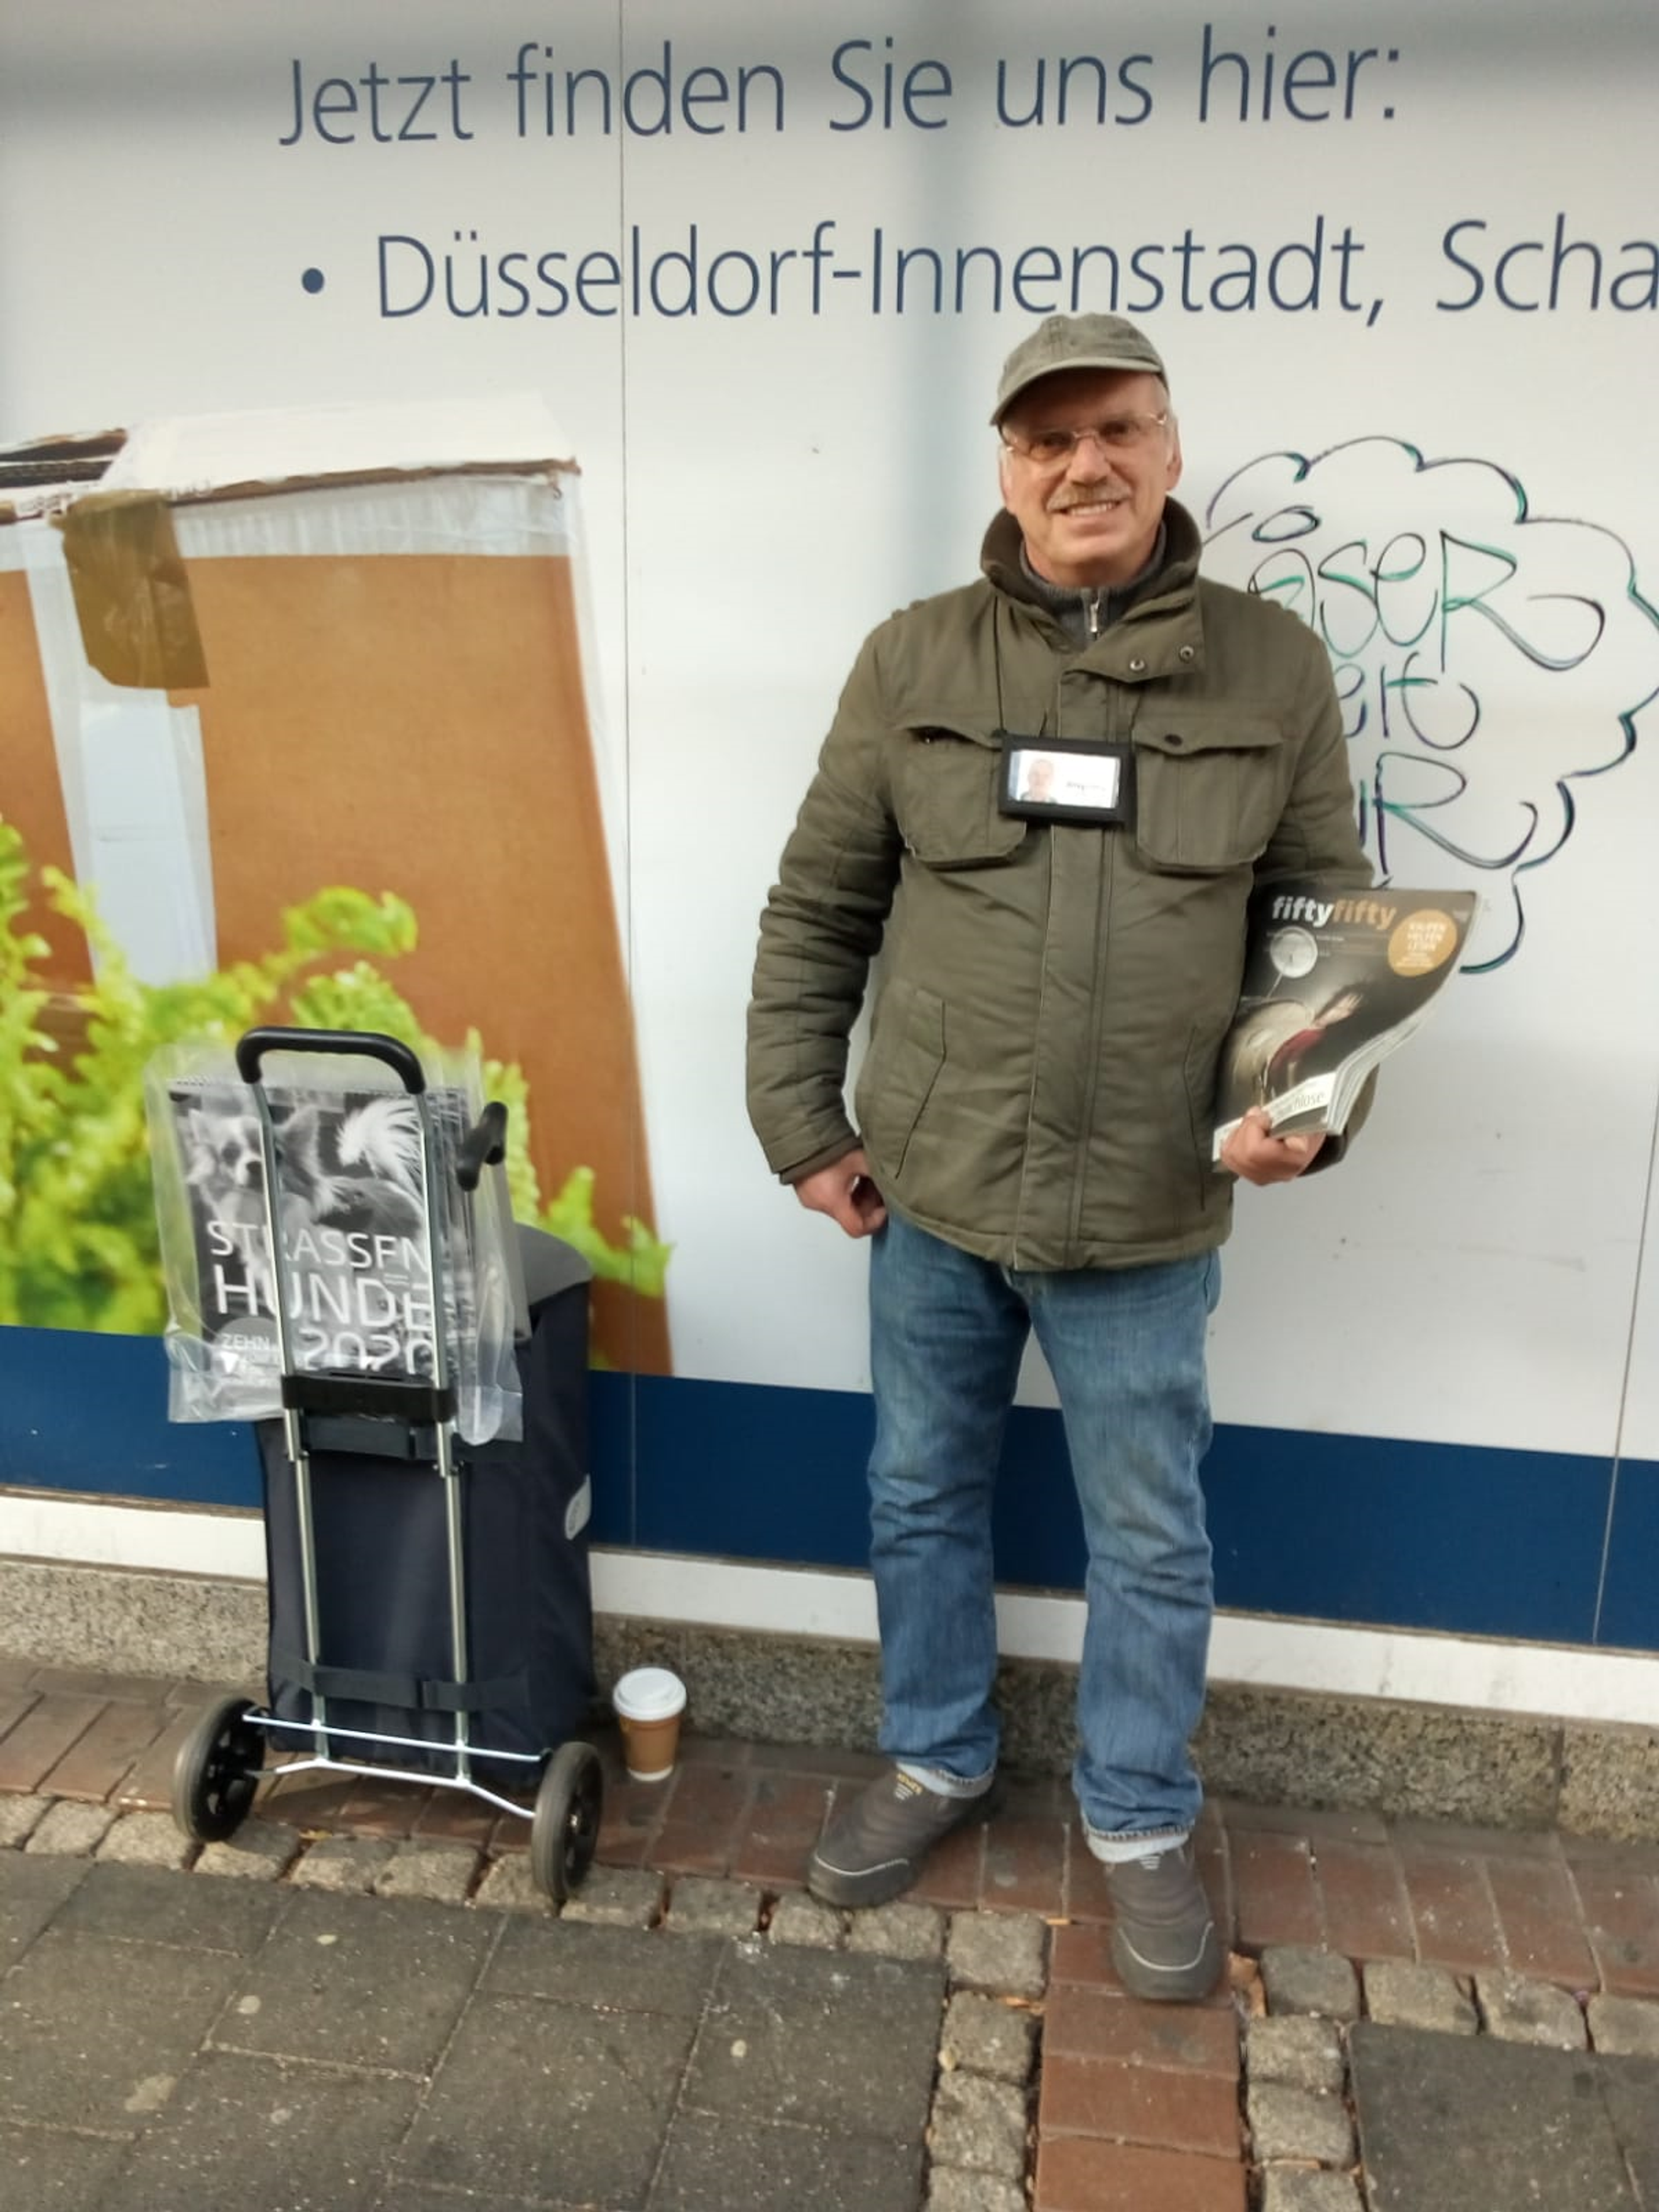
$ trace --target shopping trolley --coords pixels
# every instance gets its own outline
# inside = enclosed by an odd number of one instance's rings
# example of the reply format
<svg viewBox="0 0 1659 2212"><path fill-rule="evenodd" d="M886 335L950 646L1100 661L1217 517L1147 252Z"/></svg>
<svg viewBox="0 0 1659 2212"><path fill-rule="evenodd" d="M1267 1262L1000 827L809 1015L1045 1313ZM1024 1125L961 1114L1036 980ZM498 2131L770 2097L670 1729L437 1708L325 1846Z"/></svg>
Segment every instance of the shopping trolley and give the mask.
<svg viewBox="0 0 1659 2212"><path fill-rule="evenodd" d="M528 1820L532 1879L553 1902L562 1901L591 1865L603 1810L599 1755L580 1737L553 1741L592 1712L592 1618L586 1581L585 1431L587 1267L569 1249L532 1232L527 1285L522 1249L507 1234L524 1439L473 1443L462 1436L450 1324L459 1310L455 1263L472 1267L471 1194L503 1158L507 1111L492 1103L471 1127L440 1121L420 1060L401 1042L380 1033L266 1027L249 1030L236 1046L236 1067L253 1109L266 1254L289 1256L296 1238L283 1213L300 1163L295 1087L283 1091L280 1121L263 1069L267 1054L325 1054L378 1062L398 1079L407 1154L397 1200L423 1261L429 1314L419 1374L348 1371L318 1362L292 1308L298 1275L285 1263L262 1269L279 1362L281 1417L257 1423L264 1462L270 1598L269 1704L228 1696L204 1711L176 1755L170 1804L178 1827L204 1843L233 1834L266 1778L313 1773L406 1782L464 1792L495 1814Z"/></svg>

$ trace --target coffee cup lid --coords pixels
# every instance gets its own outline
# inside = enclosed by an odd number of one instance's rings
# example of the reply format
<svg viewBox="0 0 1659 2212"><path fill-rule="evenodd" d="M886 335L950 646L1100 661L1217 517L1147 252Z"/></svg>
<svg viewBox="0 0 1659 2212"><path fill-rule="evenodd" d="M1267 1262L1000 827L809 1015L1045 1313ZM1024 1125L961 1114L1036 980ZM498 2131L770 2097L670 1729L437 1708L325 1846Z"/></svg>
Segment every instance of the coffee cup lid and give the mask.
<svg viewBox="0 0 1659 2212"><path fill-rule="evenodd" d="M669 1718L683 1711L686 1703L686 1689L678 1677L668 1668L648 1667L631 1670L618 1680L613 1692L613 1703L617 1711L635 1721L652 1721Z"/></svg>

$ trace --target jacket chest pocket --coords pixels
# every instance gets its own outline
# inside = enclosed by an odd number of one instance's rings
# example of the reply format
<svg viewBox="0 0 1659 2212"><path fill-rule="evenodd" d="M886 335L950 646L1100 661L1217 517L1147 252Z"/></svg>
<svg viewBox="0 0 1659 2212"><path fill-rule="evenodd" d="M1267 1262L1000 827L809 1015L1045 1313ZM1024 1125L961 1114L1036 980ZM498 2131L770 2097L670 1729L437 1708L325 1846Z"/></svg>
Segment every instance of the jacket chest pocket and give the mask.
<svg viewBox="0 0 1659 2212"><path fill-rule="evenodd" d="M968 733L965 727L932 724L910 727L900 734L892 778L894 808L898 826L908 851L927 866L939 871L994 865L1009 858L1022 842L1029 825L1024 819L1003 815L998 811L1002 753L984 732Z"/></svg>
<svg viewBox="0 0 1659 2212"><path fill-rule="evenodd" d="M1136 777L1136 844L1153 867L1177 872L1216 872L1253 862L1265 851L1283 811L1290 756L1280 725L1265 716L1158 705L1151 699L1143 703L1133 733Z"/></svg>

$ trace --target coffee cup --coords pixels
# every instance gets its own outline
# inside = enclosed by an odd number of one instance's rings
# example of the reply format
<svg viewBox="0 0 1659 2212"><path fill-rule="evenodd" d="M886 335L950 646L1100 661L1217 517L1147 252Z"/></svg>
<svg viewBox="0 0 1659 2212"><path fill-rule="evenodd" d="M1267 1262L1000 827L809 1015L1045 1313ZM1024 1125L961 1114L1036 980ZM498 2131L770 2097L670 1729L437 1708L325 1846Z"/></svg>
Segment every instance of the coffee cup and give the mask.
<svg viewBox="0 0 1659 2212"><path fill-rule="evenodd" d="M647 1666L627 1673L616 1684L612 1701L621 1728L627 1771L634 1780L655 1783L667 1778L675 1767L681 1718L686 1705L685 1686L669 1668Z"/></svg>

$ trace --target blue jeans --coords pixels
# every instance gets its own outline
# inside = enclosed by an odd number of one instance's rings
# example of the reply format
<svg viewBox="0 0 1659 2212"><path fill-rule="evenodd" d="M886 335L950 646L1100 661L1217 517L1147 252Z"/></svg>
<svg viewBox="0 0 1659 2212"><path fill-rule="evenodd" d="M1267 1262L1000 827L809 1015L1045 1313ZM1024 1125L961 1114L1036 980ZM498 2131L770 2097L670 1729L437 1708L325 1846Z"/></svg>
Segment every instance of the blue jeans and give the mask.
<svg viewBox="0 0 1659 2212"><path fill-rule="evenodd" d="M1205 1328L1220 1291L1217 1254L1119 1271L1020 1272L975 1258L892 1214L872 1241L870 1295L876 1438L871 1463L872 1553L882 1644L884 1753L954 1795L983 1787L996 1765L1000 1729L992 1699L997 1660L991 1532L991 1494L1026 1337L1034 1328L1058 1389L1087 1544L1087 1617L1078 1694L1077 1798L1088 1828L1103 1836L1182 1834L1192 1826L1201 1798L1187 1747L1202 1709L1212 1600L1211 1555L1198 1471L1212 1433L1205 1370Z"/></svg>

